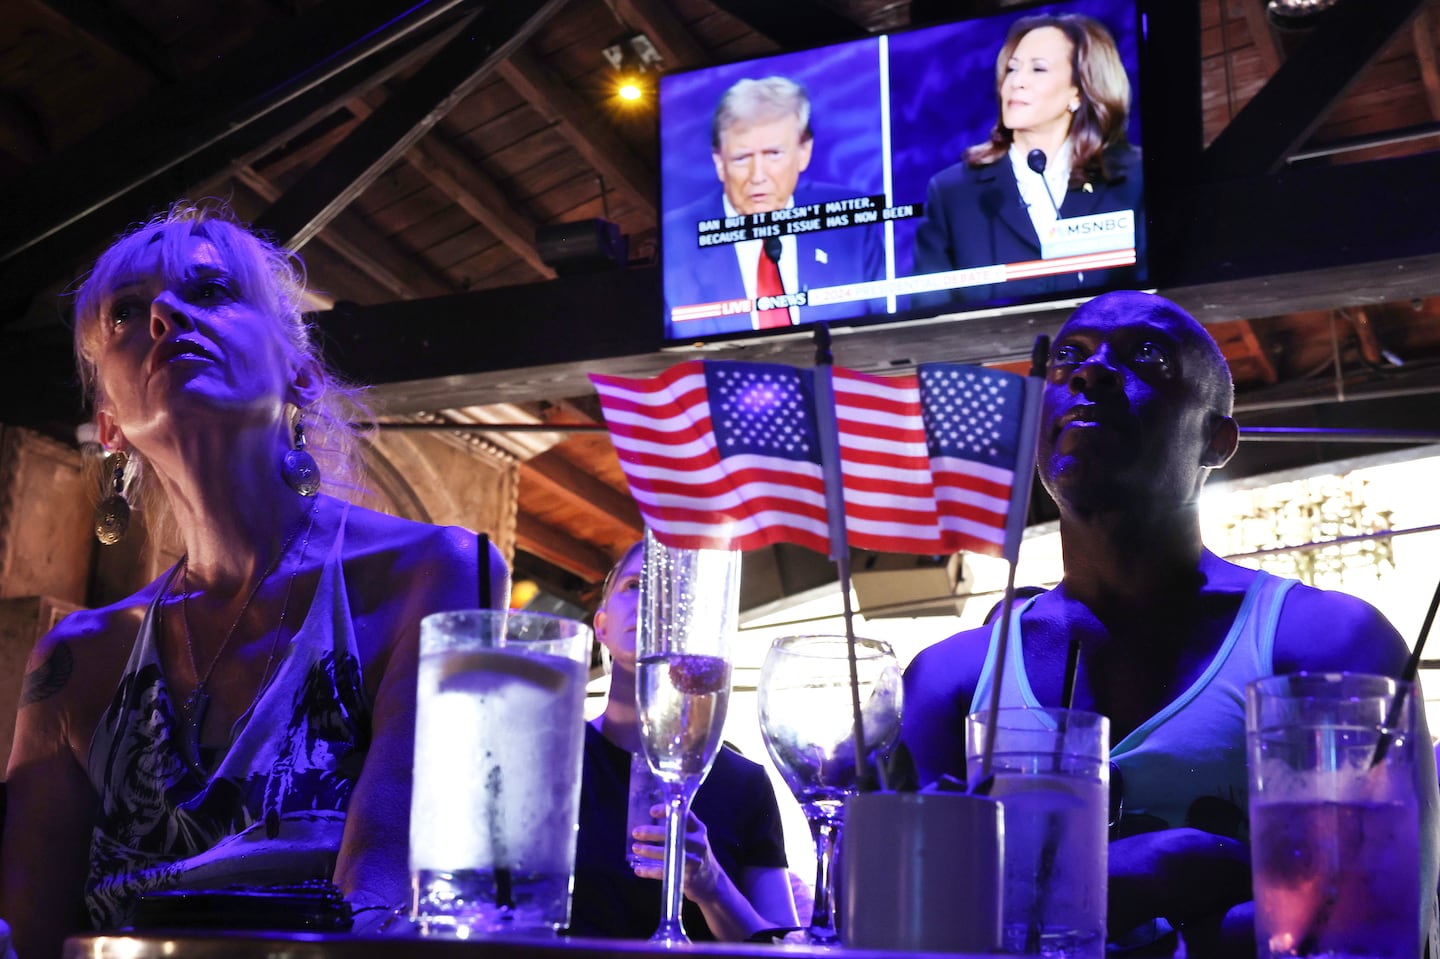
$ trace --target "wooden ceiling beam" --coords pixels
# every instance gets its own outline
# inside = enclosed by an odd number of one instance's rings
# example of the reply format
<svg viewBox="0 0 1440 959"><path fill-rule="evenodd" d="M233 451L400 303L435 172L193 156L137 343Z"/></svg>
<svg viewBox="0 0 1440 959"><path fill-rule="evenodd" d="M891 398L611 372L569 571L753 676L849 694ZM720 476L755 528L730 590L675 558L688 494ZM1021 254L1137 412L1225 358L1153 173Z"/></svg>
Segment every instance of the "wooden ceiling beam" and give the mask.
<svg viewBox="0 0 1440 959"><path fill-rule="evenodd" d="M567 0L545 0L537 4L487 4L461 33L410 78L327 157L304 174L286 194L257 220L257 225L272 232L284 248L299 249L408 151L444 116L475 89L535 31L564 6Z"/></svg>
<svg viewBox="0 0 1440 959"><path fill-rule="evenodd" d="M714 5L770 39L783 49L801 49L865 37L869 35L862 27L819 0L710 0Z"/></svg>
<svg viewBox="0 0 1440 959"><path fill-rule="evenodd" d="M1433 22L1427 10L1422 9L1417 15L1412 25L1412 29L1416 58L1419 64L1421 77L1432 119L1440 121L1440 63L1437 63L1437 52L1433 29Z"/></svg>
<svg viewBox="0 0 1440 959"><path fill-rule="evenodd" d="M581 578L587 582L602 581L613 562L607 556L593 546L574 537L527 513L519 512L516 519L516 547Z"/></svg>
<svg viewBox="0 0 1440 959"><path fill-rule="evenodd" d="M449 143L432 136L406 153L404 159L441 192L484 227L527 264L542 279L555 279L556 271L544 262L535 244L536 228L534 221L510 204L499 186Z"/></svg>
<svg viewBox="0 0 1440 959"><path fill-rule="evenodd" d="M1207 180L1222 181L1277 172L1291 153L1301 146L1369 63L1411 19L1426 0L1369 0L1338 3L1205 150L1201 160Z"/></svg>
<svg viewBox="0 0 1440 959"><path fill-rule="evenodd" d="M633 498L616 490L578 467L555 450L551 450L520 463L522 482L532 482L554 495L567 499L587 511L601 513L638 537L643 534L643 521Z"/></svg>
<svg viewBox="0 0 1440 959"><path fill-rule="evenodd" d="M152 76L166 83L176 82L178 75L173 56L133 19L110 4L87 0L32 0L35 6L45 9L73 28L140 67Z"/></svg>
<svg viewBox="0 0 1440 959"><path fill-rule="evenodd" d="M348 83L333 83L296 102L297 109L284 111L278 114L283 123L262 123L257 125L264 131L274 131L269 137L253 137L236 157L232 167L255 165L285 144L308 133L318 124L342 110L348 113L348 104L361 101L371 91L414 66L428 61L458 34L465 24L464 20L451 23L408 42L402 42L361 67L369 67L362 72L358 69ZM298 149L301 163L312 162L318 156L326 154L347 136L360 121L352 116L350 120L338 123L332 140L329 133L316 137L315 153L309 153L310 143ZM260 169L272 178L293 167L287 155Z"/></svg>
<svg viewBox="0 0 1440 959"><path fill-rule="evenodd" d="M1282 59L1263 4L1257 0L1248 0L1241 4L1245 21L1265 75L1272 76L1279 69Z"/></svg>
<svg viewBox="0 0 1440 959"><path fill-rule="evenodd" d="M511 203L499 186L456 147L443 138L437 129L406 152L403 158L438 190L490 232L530 266L541 279L553 279L557 274L541 257L535 243L536 224L530 217ZM359 100L351 104L351 110L363 118L373 110L367 102Z"/></svg>
<svg viewBox="0 0 1440 959"><path fill-rule="evenodd" d="M708 55L675 14L660 0L612 0L612 7L624 26L643 32L653 43L663 60L662 67L668 71L698 67L710 61Z"/></svg>
<svg viewBox="0 0 1440 959"><path fill-rule="evenodd" d="M247 164L271 179L277 181L292 170L312 164L332 150L350 134L362 118L353 114L350 119L339 122L326 132L282 153L272 161ZM351 102L363 102L359 97Z"/></svg>
<svg viewBox="0 0 1440 959"><path fill-rule="evenodd" d="M357 213L346 211L336 218L332 229L322 232L317 239L396 296L408 299L459 292L456 287L425 268L420 258L399 249ZM267 203L274 203L283 193L276 184L249 167L241 167L235 178Z"/></svg>
<svg viewBox="0 0 1440 959"><path fill-rule="evenodd" d="M1243 344L1248 351L1247 358L1255 363L1264 382L1273 385L1279 381L1278 374L1271 356L1259 339L1252 320L1237 320L1237 331Z"/></svg>
<svg viewBox="0 0 1440 959"><path fill-rule="evenodd" d="M503 79L564 137L604 179L607 187L621 191L630 202L652 219L657 216L657 180L654 173L603 119L595 105L586 102L559 77L528 50L520 48L497 70Z"/></svg>
<svg viewBox="0 0 1440 959"><path fill-rule="evenodd" d="M351 3L328 3L311 14L296 19L287 31L269 31L221 60L216 68L148 96L141 104L37 168L12 181L0 195L0 206L7 214L0 222L0 260L7 260L98 211L148 181L159 178L307 92L337 77L376 53L426 27L434 25L454 8L476 0L430 0L417 6L404 0L370 0ZM128 143L128 149L116 151L115 143ZM168 190L175 190L172 174Z"/></svg>
<svg viewBox="0 0 1440 959"><path fill-rule="evenodd" d="M96 134L107 142L86 140L16 180L0 196L0 206L9 217L0 219L0 237L12 226L16 237L28 237L12 256L0 255L0 326L10 321L34 292L72 277L74 268L131 223L147 218L182 195L205 196L219 194L238 168L268 154L366 90L427 55L458 29L453 16L432 19L424 29L410 31L366 56L360 56L315 84L303 73L296 82L300 91L271 91L284 102L194 152L188 143L177 148L186 158L179 167L152 154L151 142L170 143L169 135L180 122L173 117L155 117L147 105L124 115ZM64 189L63 202L50 203L50 171L68 169L71 163L89 170L52 189ZM128 142L149 122L167 133L140 137L134 150L115 156L108 142ZM209 137L209 123L188 127L193 136ZM222 113L229 108L218 91L209 106ZM175 103L173 96L156 94L145 102ZM71 219L64 211L83 207L93 211ZM127 185L113 194L106 191L124 181ZM108 156L107 162L95 166L96 155ZM311 43L309 56L314 58L316 45Z"/></svg>

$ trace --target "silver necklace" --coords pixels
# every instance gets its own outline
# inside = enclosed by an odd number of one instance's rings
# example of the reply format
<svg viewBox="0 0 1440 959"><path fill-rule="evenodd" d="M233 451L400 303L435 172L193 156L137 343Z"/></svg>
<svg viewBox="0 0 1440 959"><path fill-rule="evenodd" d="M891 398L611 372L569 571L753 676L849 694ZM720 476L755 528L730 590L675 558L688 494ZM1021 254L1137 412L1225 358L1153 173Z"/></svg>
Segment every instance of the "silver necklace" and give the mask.
<svg viewBox="0 0 1440 959"><path fill-rule="evenodd" d="M188 586L188 553L181 561L181 603L186 653L197 683L181 705L183 725L181 730L187 763L198 772L204 773L199 761L200 736L210 699L207 689L209 679L235 634L244 615L261 588L278 567L301 531L298 524L267 568L249 592L219 648L202 676L195 659L188 609L188 599L191 591ZM257 698L269 677L279 645L295 579L303 564L318 505L318 498L307 512L305 535L299 560L290 576L265 668L256 693Z"/></svg>

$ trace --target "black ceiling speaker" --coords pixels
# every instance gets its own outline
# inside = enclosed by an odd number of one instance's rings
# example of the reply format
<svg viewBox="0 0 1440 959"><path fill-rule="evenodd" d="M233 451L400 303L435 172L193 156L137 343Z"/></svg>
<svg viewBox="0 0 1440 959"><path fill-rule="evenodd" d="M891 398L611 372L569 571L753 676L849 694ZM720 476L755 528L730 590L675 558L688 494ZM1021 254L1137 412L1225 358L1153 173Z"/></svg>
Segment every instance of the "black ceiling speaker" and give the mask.
<svg viewBox="0 0 1440 959"><path fill-rule="evenodd" d="M542 260L562 275L603 271L626 265L628 258L628 242L615 223L599 218L578 221L544 225L536 229L536 248Z"/></svg>

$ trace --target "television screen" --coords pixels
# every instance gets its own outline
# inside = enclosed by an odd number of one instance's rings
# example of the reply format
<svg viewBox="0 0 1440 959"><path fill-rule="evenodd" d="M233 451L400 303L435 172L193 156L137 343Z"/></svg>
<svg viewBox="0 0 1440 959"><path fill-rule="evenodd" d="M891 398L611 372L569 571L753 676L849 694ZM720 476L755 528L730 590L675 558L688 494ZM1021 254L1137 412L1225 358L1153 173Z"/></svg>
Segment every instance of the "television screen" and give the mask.
<svg viewBox="0 0 1440 959"><path fill-rule="evenodd" d="M893 322L1077 301L1107 289L1145 286L1148 279L1139 68L1144 21L1137 0L1066 0L972 19L661 77L662 255L666 342L671 345L791 333L819 322L840 326Z"/></svg>

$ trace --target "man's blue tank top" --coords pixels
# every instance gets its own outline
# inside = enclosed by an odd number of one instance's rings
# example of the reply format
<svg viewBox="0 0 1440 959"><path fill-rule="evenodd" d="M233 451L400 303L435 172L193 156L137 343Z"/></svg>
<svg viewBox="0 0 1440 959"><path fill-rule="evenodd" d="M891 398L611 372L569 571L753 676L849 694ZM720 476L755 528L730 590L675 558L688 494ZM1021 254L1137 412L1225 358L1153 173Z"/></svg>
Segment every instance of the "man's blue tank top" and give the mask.
<svg viewBox="0 0 1440 959"><path fill-rule="evenodd" d="M1275 632L1285 595L1297 581L1276 577L1261 571L1247 591L1232 626L1208 667L1186 691L1111 747L1111 758L1119 766L1125 822L1122 833L1188 825L1240 839L1248 839L1244 690L1246 683L1272 674ZM1033 599L1011 612L1010 642L1004 667L1000 672L1000 705L1004 707L1039 707L1024 667L1022 617ZM972 701L977 709L987 706L996 670L1000 625L998 618L992 630L990 647Z"/></svg>

